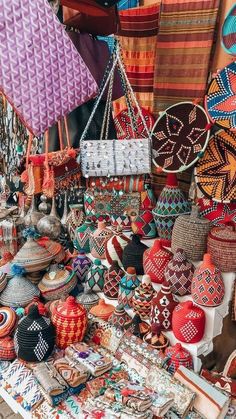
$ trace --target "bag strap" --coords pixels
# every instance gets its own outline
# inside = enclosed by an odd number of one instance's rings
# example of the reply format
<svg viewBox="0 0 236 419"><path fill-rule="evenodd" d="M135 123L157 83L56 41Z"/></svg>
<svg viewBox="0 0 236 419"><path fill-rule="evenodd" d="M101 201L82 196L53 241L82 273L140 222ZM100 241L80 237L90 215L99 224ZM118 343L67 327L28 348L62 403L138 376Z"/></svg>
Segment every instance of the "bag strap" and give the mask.
<svg viewBox="0 0 236 419"><path fill-rule="evenodd" d="M106 75L108 69L109 74L101 87L99 94L96 99L93 109L87 123L81 136L80 141L83 141L86 137L96 111L108 85L109 85L107 101L105 110L104 115L102 129L100 137L101 141L106 127L105 135L107 140L109 129L109 125L111 113L112 99L112 91L113 87L114 77L115 68L118 68L123 86L129 115L130 115L131 123L133 132L138 132L136 119L133 110L132 102L134 102L136 108L140 117L144 127L147 133L147 137L150 138L150 133L138 102L131 85L128 79L125 68L120 55L120 46L117 39L115 37L115 43L112 55L111 56L113 63L110 69L110 61L104 74Z"/></svg>
<svg viewBox="0 0 236 419"><path fill-rule="evenodd" d="M64 148L63 142L63 138L62 129L61 120L59 120L58 123L58 133L60 145L60 150L61 152ZM67 147L70 148L71 146L69 135L68 122L66 116L64 118L64 124L66 137L67 143Z"/></svg>
<svg viewBox="0 0 236 419"><path fill-rule="evenodd" d="M27 146L26 159L26 168L27 170L29 166L29 162L30 154L31 150L34 136L33 135L30 131L29 134L29 138Z"/></svg>

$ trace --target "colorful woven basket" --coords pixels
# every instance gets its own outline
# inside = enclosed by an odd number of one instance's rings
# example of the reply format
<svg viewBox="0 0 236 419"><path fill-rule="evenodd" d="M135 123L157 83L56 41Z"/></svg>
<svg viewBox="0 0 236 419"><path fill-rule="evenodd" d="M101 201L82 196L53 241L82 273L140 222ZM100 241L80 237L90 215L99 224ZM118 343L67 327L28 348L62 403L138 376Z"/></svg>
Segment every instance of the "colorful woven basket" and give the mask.
<svg viewBox="0 0 236 419"><path fill-rule="evenodd" d="M204 155L197 164L195 171L196 182L203 194L213 200L226 203L229 202L236 201L236 150L235 146L236 142L236 135L228 131L220 130L211 137Z"/></svg>
<svg viewBox="0 0 236 419"><path fill-rule="evenodd" d="M142 138L147 138L149 135L144 126L138 110L137 108L133 108L135 122L137 127L137 132L134 131L132 125L131 120L131 116L130 116L127 108L118 113L114 121L117 134L117 138L121 140L125 139ZM154 118L145 108L141 108L142 115L146 123L147 128L151 131L154 124ZM134 128L135 130L135 125Z"/></svg>
<svg viewBox="0 0 236 419"><path fill-rule="evenodd" d="M220 127L236 131L236 110L235 106L236 94L236 62L232 62L221 70L213 79L210 84L205 98L205 107L209 117L212 122L220 126Z"/></svg>
<svg viewBox="0 0 236 419"><path fill-rule="evenodd" d="M50 263L54 258L52 254L44 247L39 245L36 240L30 237L29 236L26 242L19 251L14 258L13 262L18 265L24 268L27 273L37 272L38 271L43 270L48 267Z"/></svg>
<svg viewBox="0 0 236 419"><path fill-rule="evenodd" d="M225 204L226 203L221 203L205 198L199 198L198 200L198 204L200 208L200 215L205 218L209 220L213 226L219 226L225 223L226 218L230 221L234 222L236 225L236 201L235 203L231 203Z"/></svg>
<svg viewBox="0 0 236 419"><path fill-rule="evenodd" d="M207 251L211 254L212 260L219 269L223 272L236 272L236 232L235 225L233 222L231 226L214 227L210 232L208 236L207 247Z"/></svg>
<svg viewBox="0 0 236 419"><path fill-rule="evenodd" d="M205 329L205 314L203 310L199 307L194 305L191 301L186 301L178 304L175 308L173 312L172 321L172 326L173 332L175 336L179 341L191 344L199 342L203 337Z"/></svg>
<svg viewBox="0 0 236 419"><path fill-rule="evenodd" d="M183 348L181 344L177 343L172 347L167 348L165 352L165 355L168 359L167 364L169 373L174 374L175 372L179 367L181 365L185 366L186 368L193 369L193 362L192 357L190 353L187 349Z"/></svg>
<svg viewBox="0 0 236 419"><path fill-rule="evenodd" d="M224 49L227 53L232 55L236 55L236 4L234 4L232 8L229 11L225 19L222 27L221 40L221 44Z"/></svg>
<svg viewBox="0 0 236 419"><path fill-rule="evenodd" d="M76 298L69 296L65 302L59 302L53 306L52 313L52 321L56 329L56 342L59 348L64 348L73 343L80 342L83 338L86 330L87 324L87 314L85 308L74 299Z"/></svg>
<svg viewBox="0 0 236 419"><path fill-rule="evenodd" d="M163 112L158 119L155 124L152 131L152 141L153 147L152 151L153 157L152 161L155 167L160 167L166 172L177 172L185 170L194 164L198 160L205 148L209 139L210 130L209 120L205 111L202 107L191 102L181 102L170 107Z"/></svg>

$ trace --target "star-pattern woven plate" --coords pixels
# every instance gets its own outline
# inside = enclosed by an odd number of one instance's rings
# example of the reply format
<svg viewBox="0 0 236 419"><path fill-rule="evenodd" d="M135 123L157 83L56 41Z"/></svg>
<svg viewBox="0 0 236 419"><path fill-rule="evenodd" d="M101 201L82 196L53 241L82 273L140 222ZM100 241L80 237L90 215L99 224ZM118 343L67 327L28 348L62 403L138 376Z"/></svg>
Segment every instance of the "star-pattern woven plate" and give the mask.
<svg viewBox="0 0 236 419"><path fill-rule="evenodd" d="M204 155L199 161L195 169L196 183L204 195L212 200L226 203L229 202L236 201L236 135L230 131L220 130L211 137Z"/></svg>
<svg viewBox="0 0 236 419"><path fill-rule="evenodd" d="M211 121L215 123L221 127L236 131L236 62L232 62L232 63L222 69L211 82L208 89L205 99L205 107Z"/></svg>
<svg viewBox="0 0 236 419"><path fill-rule="evenodd" d="M180 172L190 167L199 159L206 147L209 139L209 121L207 115L202 107L191 102L181 102L168 108L160 116L153 127L152 134L152 161L155 167L161 167L166 172Z"/></svg>

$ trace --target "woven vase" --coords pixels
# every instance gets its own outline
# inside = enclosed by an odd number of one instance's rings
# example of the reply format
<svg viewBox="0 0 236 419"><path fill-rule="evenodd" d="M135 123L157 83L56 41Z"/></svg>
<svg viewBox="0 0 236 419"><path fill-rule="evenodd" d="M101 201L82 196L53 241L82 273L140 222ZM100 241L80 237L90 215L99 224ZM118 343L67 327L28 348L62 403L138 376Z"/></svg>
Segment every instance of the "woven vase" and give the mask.
<svg viewBox="0 0 236 419"><path fill-rule="evenodd" d="M124 275L124 272L120 267L117 261L115 261L106 272L105 274L105 278L103 291L106 297L110 299L116 299L118 298L119 290L119 286L121 279Z"/></svg>
<svg viewBox="0 0 236 419"><path fill-rule="evenodd" d="M166 249L162 245L162 241L157 239L153 242L153 246L145 251L143 257L143 262L144 270L145 274L149 275L152 281L152 282L161 284L165 280L164 273L167 265L172 258L172 254Z"/></svg>
<svg viewBox="0 0 236 419"><path fill-rule="evenodd" d="M190 352L179 343L178 343L171 347L168 347L165 351L165 355L168 359L167 363L168 371L169 373L174 374L180 366L184 366L184 367L189 369L193 369L193 360L191 355Z"/></svg>
<svg viewBox="0 0 236 419"><path fill-rule="evenodd" d="M150 239L156 237L157 234L155 221L154 220L153 215L151 210L140 210L140 211L138 215L133 217L131 215L132 224L131 222L131 227L134 234L138 234L139 235L144 239Z"/></svg>
<svg viewBox="0 0 236 419"><path fill-rule="evenodd" d="M234 223L228 223L230 224L220 227L214 227L210 232L208 236L207 247L207 251L211 256L213 263L223 272L236 272L236 229Z"/></svg>
<svg viewBox="0 0 236 419"><path fill-rule="evenodd" d="M132 301L134 294L135 289L139 286L140 282L137 276L136 271L134 267L128 267L125 273L120 282L119 288L118 303L123 305L126 308L131 308L132 306Z"/></svg>
<svg viewBox="0 0 236 419"><path fill-rule="evenodd" d="M130 231L131 229L131 221L128 215L122 214L112 214L111 217L111 223L112 227L116 229L119 228L123 231Z"/></svg>
<svg viewBox="0 0 236 419"><path fill-rule="evenodd" d="M136 314L139 314L140 318L144 320L148 320L150 318L151 306L151 302L155 293L155 291L151 283L151 279L149 275L144 275L142 279L141 284L135 289L133 298L132 299L132 303L133 309Z"/></svg>
<svg viewBox="0 0 236 419"><path fill-rule="evenodd" d="M213 263L210 254L205 254L204 257L203 262L200 266L196 271L193 277L192 284L192 297L194 302L200 305L210 307L214 307L220 305L223 301L225 290L223 279L220 271Z"/></svg>
<svg viewBox="0 0 236 419"><path fill-rule="evenodd" d="M130 266L135 268L137 275L142 275L144 274L143 265L143 255L145 251L147 248L147 246L141 242L140 237L141 236L133 234L132 239L124 249L123 254L122 261L125 271Z"/></svg>
<svg viewBox="0 0 236 419"><path fill-rule="evenodd" d="M105 251L106 245L106 244L113 234L112 231L107 228L106 229L106 224L103 222L98 222L98 228L90 236L90 247L92 256L99 259L105 259L106 257Z"/></svg>
<svg viewBox="0 0 236 419"><path fill-rule="evenodd" d="M92 221L91 219L87 218L82 225L76 228L75 233L75 239L74 243L77 250L84 250L86 254L90 252L90 236L96 229L95 225Z"/></svg>
<svg viewBox="0 0 236 419"><path fill-rule="evenodd" d="M107 267L102 264L100 259L95 259L93 263L91 265L87 272L86 281L86 288L91 290L95 292L99 292L103 291L104 284L105 278L105 274L107 270Z"/></svg>
<svg viewBox="0 0 236 419"><path fill-rule="evenodd" d="M151 324L156 324L160 326L162 330L172 330L172 315L175 308L178 303L175 299L170 289L170 285L165 281L162 285L160 290L152 300L151 303L151 312L150 316L151 320Z"/></svg>
<svg viewBox="0 0 236 419"><path fill-rule="evenodd" d="M122 304L120 304L116 306L114 311L110 317L109 317L108 321L114 325L115 326L119 326L117 327L123 328L126 323L131 321L131 318L125 310Z"/></svg>
<svg viewBox="0 0 236 419"><path fill-rule="evenodd" d="M118 231L106 242L105 247L105 253L106 259L111 266L112 262L117 261L120 267L122 267L122 261L123 251L124 249L130 241L130 239L120 231Z"/></svg>
<svg viewBox="0 0 236 419"><path fill-rule="evenodd" d="M161 193L157 201L156 207L152 210L159 237L167 241L168 246L171 239L173 226L177 217L182 214L186 214L190 213L191 208L190 204L185 197L183 192L179 189L176 175L173 173L168 173L167 178L166 184Z"/></svg>
<svg viewBox="0 0 236 419"><path fill-rule="evenodd" d="M69 234L72 241L75 240L76 236L76 229L81 226L84 222L86 217L85 216L83 209L83 205L81 204L77 204L73 205L70 205L70 211L67 217L66 222L67 229Z"/></svg>
<svg viewBox="0 0 236 419"><path fill-rule="evenodd" d="M74 258L72 265L73 270L76 272L77 277L80 282L84 283L86 279L88 271L92 263L92 261L86 255L84 250L80 250L79 254Z"/></svg>
<svg viewBox="0 0 236 419"><path fill-rule="evenodd" d="M84 337L87 325L87 313L84 307L75 300L75 298L70 296L63 302L59 302L53 306L52 313L52 321L56 329L56 342L58 347L62 349L66 348L70 344L82 341Z"/></svg>
<svg viewBox="0 0 236 419"><path fill-rule="evenodd" d="M179 248L183 249L188 259L195 261L201 261L206 250L207 246L207 237L210 230L210 221L206 219L199 217L199 210L197 206L193 206L192 210L190 215L182 215L177 218L174 225L172 233L172 239L171 246L173 253Z"/></svg>
<svg viewBox="0 0 236 419"><path fill-rule="evenodd" d="M191 285L194 272L195 268L193 264L187 260L185 252L181 249L177 249L173 257L168 264L165 270L164 276L167 281L170 284L172 293L181 296L191 294Z"/></svg>

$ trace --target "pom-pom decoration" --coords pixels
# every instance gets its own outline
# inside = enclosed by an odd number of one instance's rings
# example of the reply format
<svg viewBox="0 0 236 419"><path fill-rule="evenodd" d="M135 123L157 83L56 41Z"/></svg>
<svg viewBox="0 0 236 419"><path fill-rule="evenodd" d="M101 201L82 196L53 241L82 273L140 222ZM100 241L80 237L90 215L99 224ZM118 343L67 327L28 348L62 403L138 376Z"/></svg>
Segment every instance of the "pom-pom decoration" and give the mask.
<svg viewBox="0 0 236 419"><path fill-rule="evenodd" d="M25 267L22 267L16 264L12 264L11 267L10 272L12 276L21 276L25 274L26 272L24 268Z"/></svg>

